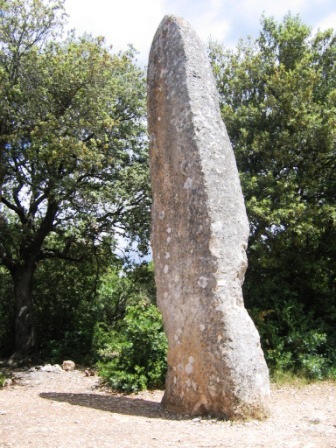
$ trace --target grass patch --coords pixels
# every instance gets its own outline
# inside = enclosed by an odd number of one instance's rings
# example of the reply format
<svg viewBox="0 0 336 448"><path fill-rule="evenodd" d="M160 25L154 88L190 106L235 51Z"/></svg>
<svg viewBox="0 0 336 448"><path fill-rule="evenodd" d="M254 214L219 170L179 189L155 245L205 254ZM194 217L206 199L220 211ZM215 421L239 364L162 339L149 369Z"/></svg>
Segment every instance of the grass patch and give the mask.
<svg viewBox="0 0 336 448"><path fill-rule="evenodd" d="M0 372L0 387L3 387L5 383L6 378L4 374Z"/></svg>
<svg viewBox="0 0 336 448"><path fill-rule="evenodd" d="M279 370L274 372L273 372L271 376L271 380L272 384L276 387L288 386L297 387L302 387L312 383L319 381L317 380L311 379L304 376L301 376L289 371L283 371Z"/></svg>

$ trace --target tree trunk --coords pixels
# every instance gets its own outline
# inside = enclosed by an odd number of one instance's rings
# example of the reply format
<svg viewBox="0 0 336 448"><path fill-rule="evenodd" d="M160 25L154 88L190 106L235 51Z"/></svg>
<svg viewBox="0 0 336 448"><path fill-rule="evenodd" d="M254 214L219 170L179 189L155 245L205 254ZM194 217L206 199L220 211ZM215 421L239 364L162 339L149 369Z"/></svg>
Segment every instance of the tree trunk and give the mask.
<svg viewBox="0 0 336 448"><path fill-rule="evenodd" d="M15 352L11 359L16 362L24 362L29 361L36 357L37 352L33 306L32 287L34 268L33 263L25 263L24 265L15 267L12 272L12 277L14 282L15 302L15 311L16 315L15 320Z"/></svg>

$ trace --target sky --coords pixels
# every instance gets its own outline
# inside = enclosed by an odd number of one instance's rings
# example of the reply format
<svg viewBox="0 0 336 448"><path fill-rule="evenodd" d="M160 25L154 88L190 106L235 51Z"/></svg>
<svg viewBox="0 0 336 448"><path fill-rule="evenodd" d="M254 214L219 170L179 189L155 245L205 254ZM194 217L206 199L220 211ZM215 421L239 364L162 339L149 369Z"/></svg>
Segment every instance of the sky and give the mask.
<svg viewBox="0 0 336 448"><path fill-rule="evenodd" d="M280 21L289 11L294 14L299 14L304 24L311 26L313 30L329 28L336 28L336 0L330 0L93 0L65 0L65 6L69 16L68 20L70 28L75 28L79 33L88 32L96 36L104 36L115 51L125 50L128 44L132 44L139 53L137 57L139 65L147 65L149 49L156 30L163 17L167 14L171 14L181 16L189 22L205 44L210 38L230 47L235 46L240 38L245 38L249 36L256 37L260 30L260 19L262 15L271 16Z"/></svg>

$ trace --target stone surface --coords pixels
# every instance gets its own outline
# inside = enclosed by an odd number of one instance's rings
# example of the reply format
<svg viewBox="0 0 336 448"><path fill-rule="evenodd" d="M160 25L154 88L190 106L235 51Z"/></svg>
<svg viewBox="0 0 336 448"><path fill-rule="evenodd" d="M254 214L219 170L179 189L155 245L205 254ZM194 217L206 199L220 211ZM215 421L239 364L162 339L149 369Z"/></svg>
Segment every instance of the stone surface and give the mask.
<svg viewBox="0 0 336 448"><path fill-rule="evenodd" d="M62 369L66 371L71 371L75 369L75 363L71 360L65 360L62 365Z"/></svg>
<svg viewBox="0 0 336 448"><path fill-rule="evenodd" d="M191 415L205 414L230 418L263 417L267 411L266 401L269 394L269 379L258 333L244 306L242 294L242 285L247 264L246 251L249 228L235 159L228 136L220 115L217 91L209 62L202 44L187 22L178 17L166 16L158 28L151 47L148 71L148 120L150 139L150 157L153 198L151 239L159 306L162 312L169 345L168 356L168 371L163 405L172 412Z"/></svg>
<svg viewBox="0 0 336 448"><path fill-rule="evenodd" d="M61 366L57 364L53 365L48 364L46 365L41 367L40 370L43 372L62 372L62 370Z"/></svg>

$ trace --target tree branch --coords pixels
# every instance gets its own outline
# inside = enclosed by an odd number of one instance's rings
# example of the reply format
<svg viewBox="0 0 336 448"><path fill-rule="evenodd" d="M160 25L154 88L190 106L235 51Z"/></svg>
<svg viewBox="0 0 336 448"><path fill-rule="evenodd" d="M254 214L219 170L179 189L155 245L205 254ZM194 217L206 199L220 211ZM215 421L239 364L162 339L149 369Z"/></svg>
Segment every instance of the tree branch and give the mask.
<svg viewBox="0 0 336 448"><path fill-rule="evenodd" d="M2 195L1 200L1 202L8 208L16 213L19 217L21 222L24 224L27 222L27 219L22 208L15 205L10 202L5 198Z"/></svg>
<svg viewBox="0 0 336 448"><path fill-rule="evenodd" d="M63 253L60 251L52 250L48 250L50 251L44 250L46 251L41 251L38 257L37 258L38 261L40 261L48 259L60 259L66 261L75 262L79 262L83 261L86 257L84 255L80 257L73 257Z"/></svg>

